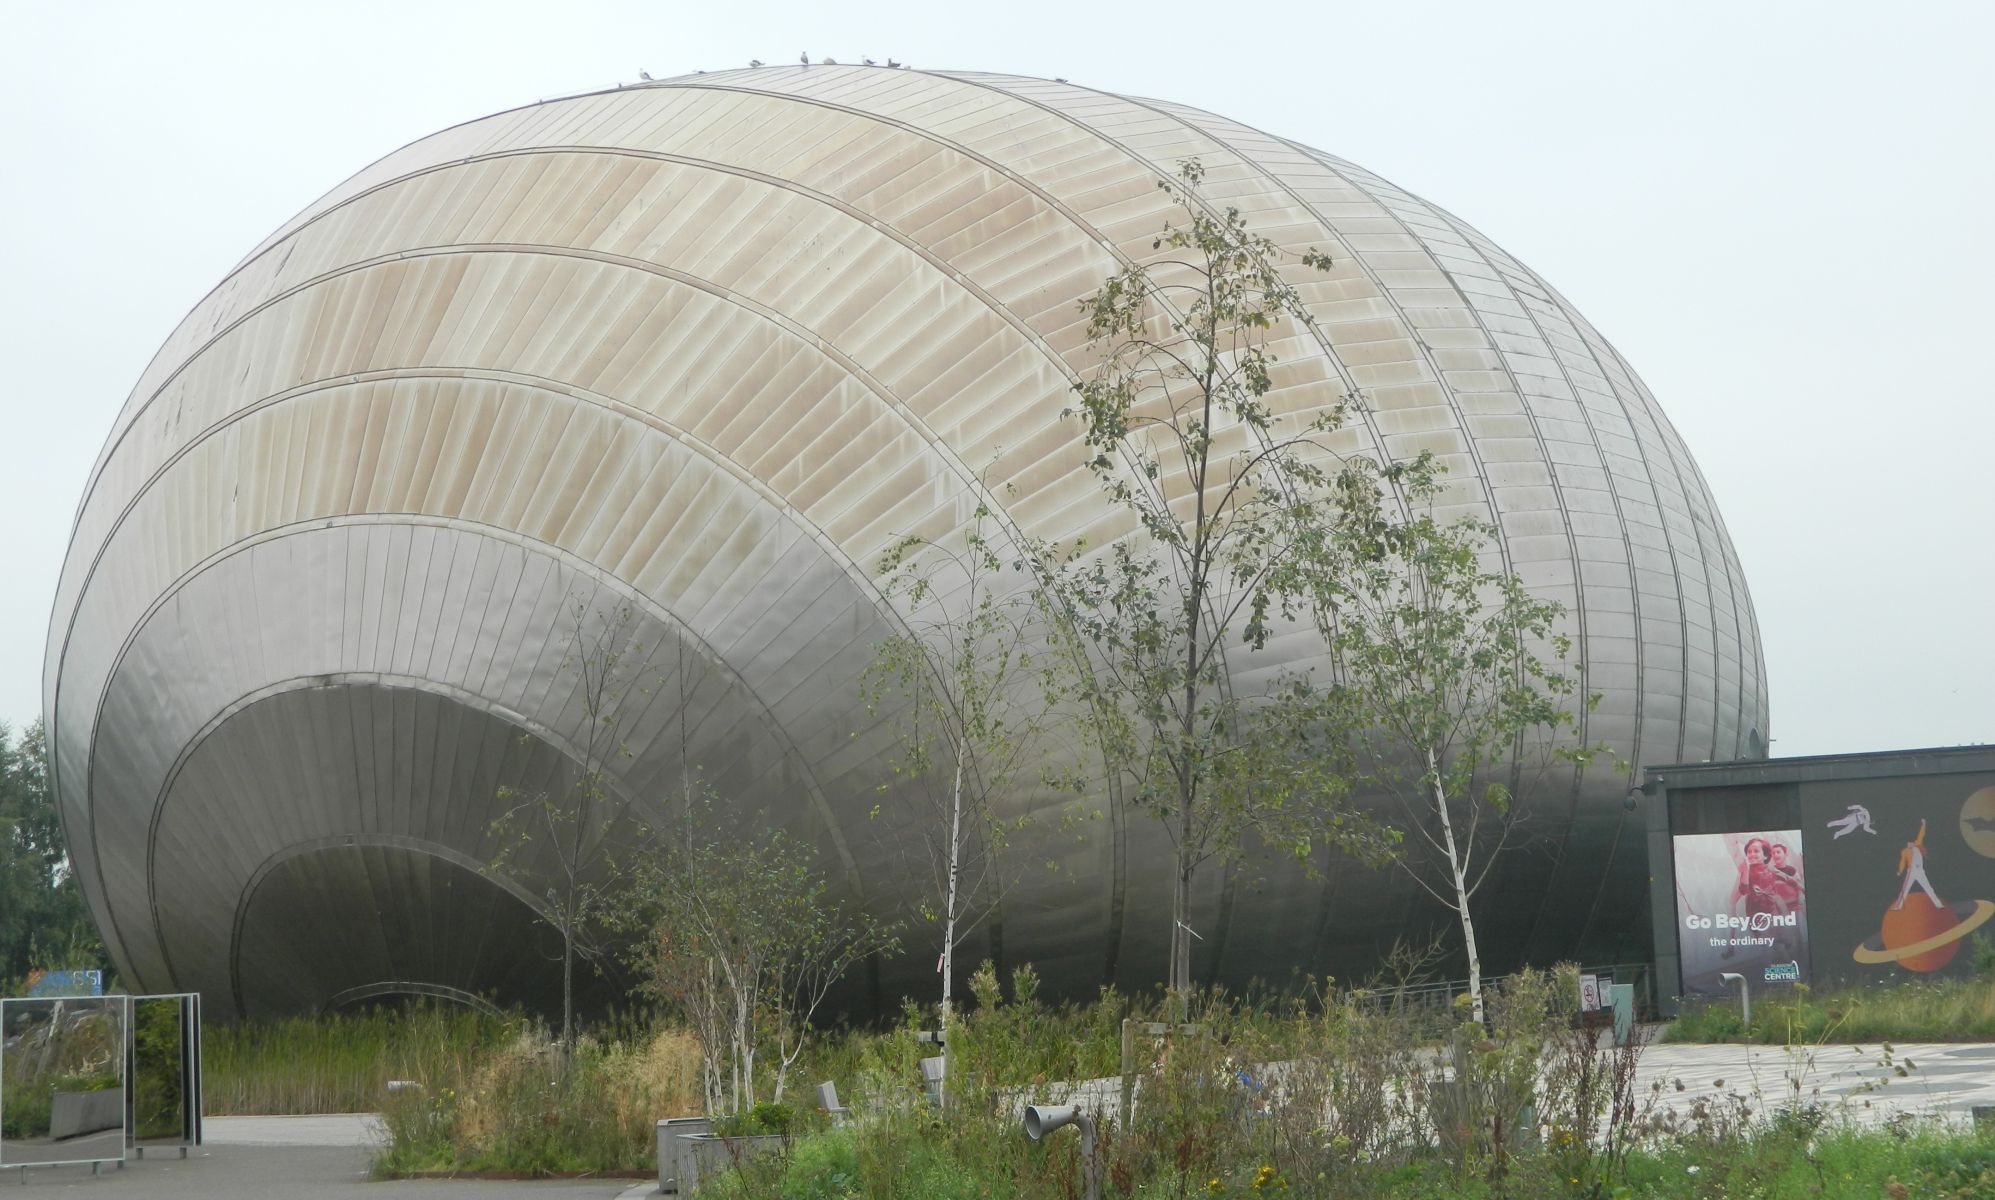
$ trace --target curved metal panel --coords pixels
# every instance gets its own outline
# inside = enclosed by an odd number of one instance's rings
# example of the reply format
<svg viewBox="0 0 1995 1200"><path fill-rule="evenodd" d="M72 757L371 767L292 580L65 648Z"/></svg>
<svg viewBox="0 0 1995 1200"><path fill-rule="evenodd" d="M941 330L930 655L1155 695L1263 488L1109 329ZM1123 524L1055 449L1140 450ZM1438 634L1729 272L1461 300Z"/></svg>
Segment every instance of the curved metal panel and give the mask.
<svg viewBox="0 0 1995 1200"><path fill-rule="evenodd" d="M497 790L560 773L582 714L564 669L563 612L578 598L632 606L653 683L692 662L690 687L652 686L635 708L618 788L642 812L668 794L688 756L733 805L819 841L852 893L892 906L896 827L867 819L887 775L887 723L857 696L872 645L904 621L878 594L872 568L897 537L949 532L986 502L1012 530L1103 545L1131 528L1102 501L1059 414L1089 360L1077 302L1118 267L1146 259L1168 203L1154 185L1188 155L1205 163L1208 193L1286 249L1327 249L1335 269L1298 283L1317 324L1283 341L1276 408L1306 414L1358 390L1367 410L1335 439L1338 453L1436 455L1451 468L1444 508L1495 522L1503 561L1538 594L1566 603L1588 688L1603 696L1584 732L1634 762L1739 757L1768 732L1764 668L1744 578L1707 486L1655 400L1608 343L1545 282L1456 217L1343 160L1206 112L1042 80L832 66L724 72L548 102L466 123L403 147L329 192L266 240L188 315L135 385L85 486L51 624L45 682L54 778L80 878L121 968L141 987L180 981L270 1012L392 982L531 996L538 964L465 958L425 933L428 960L392 947L397 914L443 911L433 891L490 856L485 836ZM1148 982L1162 971L1167 846L1158 828L1117 810L1091 839L1033 847L1062 865L1017 892L990 937L1006 958L1035 961L1056 991ZM1630 955L1647 933L1618 776L1562 775L1533 804L1550 837L1490 882L1486 959ZM1199 973L1216 981L1359 970L1384 942L1437 916L1393 878L1343 870L1312 881L1276 861L1203 875ZM1239 687L1322 659L1314 634L1294 627L1228 664ZM306 902L353 906L352 928L312 925L326 953L289 957L277 928ZM883 972L887 988L920 987L920 963ZM1059 801L1025 788L1009 801L1023 814Z"/></svg>
<svg viewBox="0 0 1995 1200"><path fill-rule="evenodd" d="M385 997L414 997L443 1000L475 1009L495 1018L505 1019L507 1011L486 997L441 984L419 981L384 980L348 988L327 998L320 1011L330 1014L346 1007Z"/></svg>

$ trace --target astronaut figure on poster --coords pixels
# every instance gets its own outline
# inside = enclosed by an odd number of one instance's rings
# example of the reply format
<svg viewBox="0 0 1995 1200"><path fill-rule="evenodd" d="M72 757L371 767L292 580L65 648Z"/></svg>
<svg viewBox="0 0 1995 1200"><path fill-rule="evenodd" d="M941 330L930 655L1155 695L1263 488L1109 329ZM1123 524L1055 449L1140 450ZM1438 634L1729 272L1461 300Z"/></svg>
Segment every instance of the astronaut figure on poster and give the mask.
<svg viewBox="0 0 1995 1200"><path fill-rule="evenodd" d="M1834 839L1839 839L1859 829L1863 832L1875 836L1876 832L1872 825L1871 815L1865 806L1857 804L1849 804L1845 816L1827 822L1827 827L1835 830Z"/></svg>

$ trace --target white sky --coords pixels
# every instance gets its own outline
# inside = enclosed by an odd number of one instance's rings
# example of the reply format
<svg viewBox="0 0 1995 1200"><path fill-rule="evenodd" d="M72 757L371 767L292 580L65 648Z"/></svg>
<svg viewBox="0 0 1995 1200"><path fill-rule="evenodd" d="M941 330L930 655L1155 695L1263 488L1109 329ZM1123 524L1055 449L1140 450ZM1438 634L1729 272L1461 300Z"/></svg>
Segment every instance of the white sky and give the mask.
<svg viewBox="0 0 1995 1200"><path fill-rule="evenodd" d="M1710 482L1745 566L1767 649L1776 755L1995 741L1995 377L1983 368L1995 317L1995 4L1775 2L1344 4L1313 0L1250 4L918 3L514 2L313 4L1 0L0 356L13 383L0 402L0 508L8 568L0 596L0 717L18 726L39 712L42 657L55 583L86 471L139 372L184 313L264 236L330 186L397 146L449 124L535 100L653 76L826 55L1038 75L1197 105L1351 159L1468 220L1551 281L1632 361L1682 432Z"/></svg>

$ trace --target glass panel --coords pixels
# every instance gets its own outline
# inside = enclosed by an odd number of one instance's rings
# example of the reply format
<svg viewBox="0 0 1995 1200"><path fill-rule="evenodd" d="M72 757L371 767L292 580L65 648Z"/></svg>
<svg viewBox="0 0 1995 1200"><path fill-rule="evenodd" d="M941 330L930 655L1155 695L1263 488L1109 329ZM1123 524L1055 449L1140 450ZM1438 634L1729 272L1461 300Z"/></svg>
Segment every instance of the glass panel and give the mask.
<svg viewBox="0 0 1995 1200"><path fill-rule="evenodd" d="M120 997L0 1000L0 1166L122 1160L125 1153L125 1062L127 999Z"/></svg>
<svg viewBox="0 0 1995 1200"><path fill-rule="evenodd" d="M198 1061L198 998L190 994L132 997L131 1111L129 1116L132 1142L140 1147L185 1146L199 1142Z"/></svg>

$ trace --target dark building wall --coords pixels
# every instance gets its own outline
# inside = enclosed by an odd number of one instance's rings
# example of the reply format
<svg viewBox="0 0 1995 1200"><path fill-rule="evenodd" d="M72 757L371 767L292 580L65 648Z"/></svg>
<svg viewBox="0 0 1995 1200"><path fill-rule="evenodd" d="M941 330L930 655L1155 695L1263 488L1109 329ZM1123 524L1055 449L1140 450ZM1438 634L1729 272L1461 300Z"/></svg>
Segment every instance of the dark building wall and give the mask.
<svg viewBox="0 0 1995 1200"><path fill-rule="evenodd" d="M1762 761L1648 768L1644 787L1649 816L1652 908L1660 985L1681 995L1720 991L1720 970L1742 973L1753 987L1795 982L1836 985L1966 974L1973 968L1976 933L1995 933L1995 749L1986 746ZM1756 836L1771 844L1793 842L1793 887L1757 863L1745 844ZM1714 910L1749 924L1764 910L1766 930L1701 924ZM1712 938L1772 941L1772 946L1712 946ZM1786 979L1789 949L1800 950L1799 980ZM1797 918L1793 933L1779 923L1789 912ZM1734 872L1719 885L1712 876L1721 869Z"/></svg>

